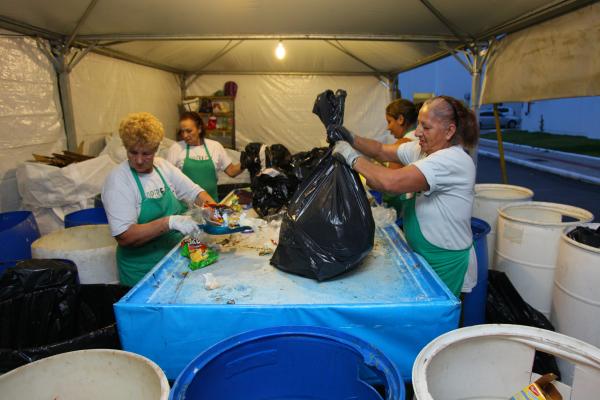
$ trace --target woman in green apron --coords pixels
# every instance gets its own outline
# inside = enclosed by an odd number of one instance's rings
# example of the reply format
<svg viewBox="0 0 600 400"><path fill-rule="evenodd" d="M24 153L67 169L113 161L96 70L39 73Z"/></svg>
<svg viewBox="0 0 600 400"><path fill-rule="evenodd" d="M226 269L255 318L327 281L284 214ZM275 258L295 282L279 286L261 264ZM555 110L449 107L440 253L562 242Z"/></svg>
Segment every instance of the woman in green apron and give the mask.
<svg viewBox="0 0 600 400"><path fill-rule="evenodd" d="M478 141L479 133L475 115L459 101L447 96L438 96L425 102L419 113L418 124L415 134L419 140L399 145L385 145L373 140L355 136L342 126L333 127L345 140L336 143L333 153L366 178L369 186L382 191L407 195L404 205L404 230L407 241L413 250L425 258L441 279L456 296L460 295L461 289L470 290L473 284L472 279L468 280L470 287L464 287L466 270L477 271L473 248L470 221L474 197L475 165L465 149L473 148ZM407 167L392 170L373 163L363 155L382 161L400 162Z"/></svg>
<svg viewBox="0 0 600 400"><path fill-rule="evenodd" d="M214 202L213 198L202 188L193 182L168 162L155 156L164 135L162 124L150 113L137 113L128 115L121 123L119 133L127 152L127 159L114 169L108 177L102 190L102 198L112 234L118 242L116 254L121 285L133 286L169 252L185 235L193 233L198 230L198 225L188 216L179 215L184 211L181 200L201 206L205 202Z"/></svg>
<svg viewBox="0 0 600 400"><path fill-rule="evenodd" d="M399 145L416 139L414 132L418 114L418 109L413 103L405 99L396 99L386 106L385 117L387 124L387 128L392 135L397 139L394 145ZM402 195L387 193L383 193L383 202L396 210L398 217L401 217L403 201L406 195ZM397 162L387 162L386 165L388 168L395 169L401 168L405 165Z"/></svg>
<svg viewBox="0 0 600 400"><path fill-rule="evenodd" d="M226 151L219 142L205 138L206 130L201 115L194 112L185 112L180 117L180 136L182 140L174 144L169 150L167 160L177 167L194 182L204 188L214 199L218 201L217 184L217 172L222 171L231 177L239 175L243 170L239 163L233 164Z"/></svg>

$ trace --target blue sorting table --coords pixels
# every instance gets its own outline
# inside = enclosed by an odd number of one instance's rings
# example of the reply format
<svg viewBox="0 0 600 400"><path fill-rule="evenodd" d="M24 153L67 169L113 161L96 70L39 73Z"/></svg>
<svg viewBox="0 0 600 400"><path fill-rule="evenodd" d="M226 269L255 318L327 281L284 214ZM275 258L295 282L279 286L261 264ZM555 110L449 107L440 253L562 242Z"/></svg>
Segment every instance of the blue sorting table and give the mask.
<svg viewBox="0 0 600 400"><path fill-rule="evenodd" d="M458 327L460 304L423 259L417 256L408 248L399 229L395 225L377 229L374 249L359 268L336 279L322 283L282 272L269 265L270 255L264 255L251 246L244 247L243 241L252 234L234 234L228 239L231 245L229 249L224 248L217 263L193 272L188 269L188 263L176 247L156 265L154 269L114 306L121 342L124 349L148 357L159 365L170 379L174 379L192 359L212 345L231 336L254 329L286 325L310 325L334 328L365 340L381 350L396 364L405 380L410 380L413 363L419 351L435 337ZM211 273L221 286L209 291L205 287L204 273ZM222 236L212 240L223 240Z"/></svg>

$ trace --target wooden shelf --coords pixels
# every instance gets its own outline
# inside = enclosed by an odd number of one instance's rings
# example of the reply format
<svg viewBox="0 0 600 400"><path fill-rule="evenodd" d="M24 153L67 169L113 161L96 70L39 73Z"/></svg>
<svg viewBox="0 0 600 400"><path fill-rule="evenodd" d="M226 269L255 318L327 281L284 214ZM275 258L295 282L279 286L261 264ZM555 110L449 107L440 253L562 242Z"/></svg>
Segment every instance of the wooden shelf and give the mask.
<svg viewBox="0 0 600 400"><path fill-rule="evenodd" d="M200 114L202 116L208 116L225 117L229 117L234 115L234 113L232 112L224 112L212 113L200 112L197 114Z"/></svg>

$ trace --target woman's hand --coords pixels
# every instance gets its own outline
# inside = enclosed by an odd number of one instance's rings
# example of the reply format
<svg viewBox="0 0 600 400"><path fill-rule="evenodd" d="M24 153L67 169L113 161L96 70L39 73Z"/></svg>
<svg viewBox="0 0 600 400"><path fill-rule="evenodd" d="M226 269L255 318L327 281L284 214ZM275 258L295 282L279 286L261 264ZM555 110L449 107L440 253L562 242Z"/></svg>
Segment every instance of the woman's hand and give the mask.
<svg viewBox="0 0 600 400"><path fill-rule="evenodd" d="M176 230L180 232L185 235L187 235L198 232L200 230L197 223L193 220L191 216L187 215L173 215L169 217L169 222L168 222L170 230Z"/></svg>
<svg viewBox="0 0 600 400"><path fill-rule="evenodd" d="M327 127L327 143L334 143L341 140L348 142L352 147L354 144L354 135L346 128L342 125L332 124Z"/></svg>
<svg viewBox="0 0 600 400"><path fill-rule="evenodd" d="M346 163L349 167L353 167L356 160L363 155L356 150L348 143L344 141L337 141L333 149L332 155L339 160Z"/></svg>

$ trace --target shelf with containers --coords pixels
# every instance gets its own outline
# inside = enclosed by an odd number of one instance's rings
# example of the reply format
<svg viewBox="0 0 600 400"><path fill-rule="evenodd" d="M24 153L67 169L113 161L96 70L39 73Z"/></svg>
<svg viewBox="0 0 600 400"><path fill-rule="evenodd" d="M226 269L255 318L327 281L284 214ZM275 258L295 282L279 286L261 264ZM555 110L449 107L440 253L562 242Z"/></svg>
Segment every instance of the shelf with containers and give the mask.
<svg viewBox="0 0 600 400"><path fill-rule="evenodd" d="M194 111L199 113L203 119L206 130L206 138L217 141L227 148L235 149L235 102L234 97L228 96L187 96L184 100L180 107L180 112L189 111Z"/></svg>

